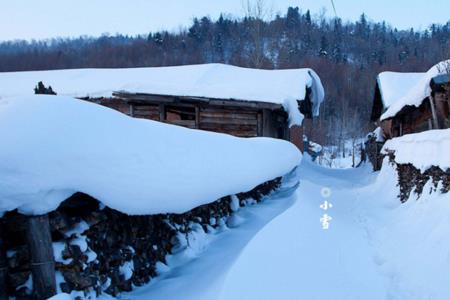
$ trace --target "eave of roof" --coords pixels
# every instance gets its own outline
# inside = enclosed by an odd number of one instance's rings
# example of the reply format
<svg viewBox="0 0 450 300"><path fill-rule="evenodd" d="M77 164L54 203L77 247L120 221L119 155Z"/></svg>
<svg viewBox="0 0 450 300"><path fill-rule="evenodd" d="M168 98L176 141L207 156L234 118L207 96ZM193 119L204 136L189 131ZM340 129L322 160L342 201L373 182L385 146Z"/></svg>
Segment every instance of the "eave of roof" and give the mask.
<svg viewBox="0 0 450 300"><path fill-rule="evenodd" d="M146 103L201 103L210 105L223 106L245 107L252 108L276 110L284 110L284 108L281 104L265 102L254 100L227 99L219 98L198 97L192 96L183 96L163 94L135 93L131 93L124 91L117 91L113 92L113 96L124 100L131 103L139 103L137 102Z"/></svg>

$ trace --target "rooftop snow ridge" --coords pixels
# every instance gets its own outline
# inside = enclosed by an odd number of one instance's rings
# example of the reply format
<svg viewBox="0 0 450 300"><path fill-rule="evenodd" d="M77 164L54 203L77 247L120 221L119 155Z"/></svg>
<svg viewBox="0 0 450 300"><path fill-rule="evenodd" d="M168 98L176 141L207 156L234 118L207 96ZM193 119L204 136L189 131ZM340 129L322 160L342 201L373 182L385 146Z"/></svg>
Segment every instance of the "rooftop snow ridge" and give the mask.
<svg viewBox="0 0 450 300"><path fill-rule="evenodd" d="M398 100L402 98L423 76L426 73L413 73L393 72L388 71L380 73L377 77L377 82L379 87L384 108L387 109Z"/></svg>
<svg viewBox="0 0 450 300"><path fill-rule="evenodd" d="M447 64L450 64L450 60L446 60L439 63L435 65L422 75L420 79L407 91L402 91L403 96L390 105L388 109L383 114L380 119L383 120L394 117L397 113L401 111L405 106L414 106L418 107L422 104L423 100L430 96L431 93L430 82L433 78L446 72L445 68L442 67Z"/></svg>
<svg viewBox="0 0 450 300"><path fill-rule="evenodd" d="M32 94L34 86L40 81L47 85L51 85L58 95L77 97L111 97L114 91L126 91L132 93L144 93L177 96L186 96L236 100L256 101L282 104L293 99L300 101L305 99L307 87L311 89L311 97L314 115L318 115L320 105L324 98L324 89L318 76L312 69L300 69L266 70L245 68L222 64L201 64L180 66L112 69L74 69L43 71L9 72L0 73L0 97L24 96Z"/></svg>

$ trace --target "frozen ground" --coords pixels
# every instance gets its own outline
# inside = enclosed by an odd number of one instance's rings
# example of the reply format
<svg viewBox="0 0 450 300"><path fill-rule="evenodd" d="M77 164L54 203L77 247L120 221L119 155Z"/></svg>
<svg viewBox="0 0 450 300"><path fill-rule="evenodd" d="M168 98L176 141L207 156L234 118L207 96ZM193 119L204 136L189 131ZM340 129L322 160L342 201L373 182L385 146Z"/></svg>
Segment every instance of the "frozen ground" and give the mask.
<svg viewBox="0 0 450 300"><path fill-rule="evenodd" d="M160 269L165 272L150 284L131 293L121 295L120 299L206 299L249 300L256 299L361 300L402 300L449 299L448 270L450 266L450 240L447 235L450 224L450 196L436 191L430 194L431 185L427 184L420 199L413 193L407 203L403 204L397 199L396 174L390 165L385 164L381 172L372 174L369 166L353 169L340 170L323 168L305 158L295 174L286 180L282 191L271 196L261 204L241 209L232 228L213 235L199 235L190 248L169 258L169 266ZM320 219L326 212L331 218L328 231L323 229ZM333 205L324 211L324 201ZM300 178L300 186L294 186Z"/></svg>

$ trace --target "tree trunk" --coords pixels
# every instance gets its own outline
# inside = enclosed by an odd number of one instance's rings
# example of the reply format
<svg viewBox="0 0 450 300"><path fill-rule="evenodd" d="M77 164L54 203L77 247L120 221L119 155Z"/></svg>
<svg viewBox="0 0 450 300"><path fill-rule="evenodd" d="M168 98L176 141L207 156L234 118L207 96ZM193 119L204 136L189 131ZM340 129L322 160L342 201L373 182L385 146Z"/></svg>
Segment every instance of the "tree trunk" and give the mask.
<svg viewBox="0 0 450 300"><path fill-rule="evenodd" d="M5 249L3 233L3 222L0 218L0 300L8 300L6 283L7 271L6 249Z"/></svg>
<svg viewBox="0 0 450 300"><path fill-rule="evenodd" d="M355 138L353 138L352 141L352 166L354 169L355 165Z"/></svg>
<svg viewBox="0 0 450 300"><path fill-rule="evenodd" d="M27 240L29 249L31 256L31 266L33 281L33 291L35 299L41 300L49 298L55 295L56 293L55 267L52 243L48 215L42 215L40 216L31 216L27 218Z"/></svg>

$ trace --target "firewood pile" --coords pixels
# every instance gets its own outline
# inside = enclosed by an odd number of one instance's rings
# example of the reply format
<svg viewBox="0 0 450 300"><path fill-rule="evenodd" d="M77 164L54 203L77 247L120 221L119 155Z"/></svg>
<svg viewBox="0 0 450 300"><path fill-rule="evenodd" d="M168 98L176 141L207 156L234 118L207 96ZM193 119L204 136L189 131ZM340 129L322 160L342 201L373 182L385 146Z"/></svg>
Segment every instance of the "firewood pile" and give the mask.
<svg viewBox="0 0 450 300"><path fill-rule="evenodd" d="M96 200L84 194L78 193L61 204L59 208L49 214L50 223L56 267L58 289L63 292L82 291L86 295L93 292L98 295L104 292L114 296L147 283L157 276L157 263L166 263L166 256L172 254L181 242L180 237L187 235L194 228L201 228L206 233L213 228L222 227L233 213L231 196L225 197L210 204L201 206L183 214L165 214L146 216L130 216L104 206ZM32 299L30 262L30 258L25 239L24 216L15 211L7 213L1 220L4 226L4 239L7 252L7 287L9 296L19 299ZM280 186L281 181L279 178L263 184L249 192L236 195L240 206L245 206L249 199L257 203L265 196Z"/></svg>
<svg viewBox="0 0 450 300"><path fill-rule="evenodd" d="M402 202L406 202L410 197L412 191L419 197L423 192L433 192L431 191L424 191L424 185L431 179L435 192L440 185L440 189L439 192L446 193L450 191L450 169L444 171L440 167L432 166L424 172L422 172L411 164L399 164L395 162L395 157L393 153L389 153L389 160L396 166L398 177L398 184L400 189L400 193L399 197Z"/></svg>

